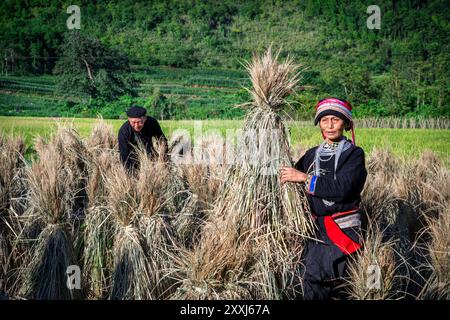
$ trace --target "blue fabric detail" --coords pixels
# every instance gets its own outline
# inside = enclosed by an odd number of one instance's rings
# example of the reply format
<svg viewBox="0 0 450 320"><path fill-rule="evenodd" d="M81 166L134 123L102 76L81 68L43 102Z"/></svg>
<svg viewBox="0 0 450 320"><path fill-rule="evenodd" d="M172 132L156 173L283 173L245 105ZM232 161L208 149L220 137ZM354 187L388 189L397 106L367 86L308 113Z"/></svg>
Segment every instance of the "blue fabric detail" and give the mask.
<svg viewBox="0 0 450 320"><path fill-rule="evenodd" d="M317 178L318 177L314 175L314 177L313 175L310 181L309 190L309 192L313 194L315 191L315 187Z"/></svg>

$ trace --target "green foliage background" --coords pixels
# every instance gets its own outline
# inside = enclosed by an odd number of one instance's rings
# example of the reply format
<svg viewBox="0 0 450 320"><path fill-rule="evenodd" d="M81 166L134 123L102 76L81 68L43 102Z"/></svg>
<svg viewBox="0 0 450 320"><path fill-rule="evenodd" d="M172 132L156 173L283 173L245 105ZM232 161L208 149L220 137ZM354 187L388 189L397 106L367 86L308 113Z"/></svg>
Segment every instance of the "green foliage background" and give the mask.
<svg viewBox="0 0 450 320"><path fill-rule="evenodd" d="M246 82L241 60L251 58L252 52L261 52L271 44L276 48L281 48L281 56L292 55L297 62L306 66L304 73L304 91L292 101L292 109L286 110L298 118L311 118L315 101L326 96L336 96L348 99L355 107L355 117L378 116L405 116L450 117L450 110L447 106L449 95L449 6L446 0L417 1L413 0L377 2L381 10L381 29L369 30L365 24L369 15L366 11L373 1L308 0L304 1L148 1L117 0L113 1L78 1L81 11L81 33L95 39L104 50L126 60L124 70L141 81L141 86L129 79L123 79L124 86L105 75L97 93L83 100L75 93L71 98L54 96L56 113L64 115L94 116L99 112L108 117L118 117L125 107L122 102L141 103L154 108L153 113L160 118L239 118L244 114L241 110L229 109L231 105L245 101L249 98L241 88ZM7 0L0 3L0 54L2 58L2 75L0 89L15 91L10 76L40 76L34 85L41 98L44 90L52 91L53 87L40 80L53 73L58 66L67 66L68 62L61 62L67 33L66 22L69 15L65 12L71 1L15 1ZM23 95L0 97L1 114L55 115L50 104L37 114L36 110L26 111L22 100L37 98ZM166 84L179 84L185 93L177 94L156 82L162 77ZM196 99L200 87L211 89L202 93L210 99ZM117 90L104 94L108 89L124 87L124 92ZM111 60L107 65L116 71ZM14 85L23 89L23 83ZM133 90L140 94L133 97Z"/></svg>

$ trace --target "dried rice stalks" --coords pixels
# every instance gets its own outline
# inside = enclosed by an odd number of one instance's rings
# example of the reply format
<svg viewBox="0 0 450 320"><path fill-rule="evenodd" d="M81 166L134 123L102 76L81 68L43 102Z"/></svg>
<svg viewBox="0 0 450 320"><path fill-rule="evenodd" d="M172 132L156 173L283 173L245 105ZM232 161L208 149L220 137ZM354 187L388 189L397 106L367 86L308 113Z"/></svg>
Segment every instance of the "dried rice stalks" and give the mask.
<svg viewBox="0 0 450 320"><path fill-rule="evenodd" d="M25 162L23 157L25 152L25 146L23 137L6 137L0 132L0 267L0 292L6 292L11 295L14 285L10 282L14 282L12 275L14 269L20 264L15 248L17 238L21 228L19 217L23 212L24 200L24 193L26 189L23 177L24 170L23 169Z"/></svg>
<svg viewBox="0 0 450 320"><path fill-rule="evenodd" d="M428 280L422 291L418 297L422 299L437 299L450 300L450 242L449 238L450 230L450 209L447 205L447 207L438 219L429 218L429 226L428 231L432 237L428 247L429 253L429 263L426 267L431 271L431 275Z"/></svg>
<svg viewBox="0 0 450 320"><path fill-rule="evenodd" d="M61 224L49 224L44 229L39 236L36 243L33 247L33 254L22 288L22 294L27 297L40 300L62 300L78 298L78 291L68 289L67 282L66 272L69 266L76 265L75 259L73 253L74 251L70 234L65 226Z"/></svg>
<svg viewBox="0 0 450 320"><path fill-rule="evenodd" d="M107 192L107 177L113 169L115 165L120 165L118 155L116 151L107 149L97 149L90 163L89 173L89 178L86 189L89 201L89 204L86 211L84 234L84 279L87 280L89 288L89 297L101 299L107 297L110 284L110 273L113 268L113 259L112 252L113 240L116 233L116 225L108 209Z"/></svg>
<svg viewBox="0 0 450 320"><path fill-rule="evenodd" d="M37 237L37 241L31 248L31 256L27 267L21 271L23 281L21 292L28 297L35 299L70 299L75 297L77 293L68 289L66 281L66 271L69 266L76 263L73 246L76 218L74 220L74 213L77 196L83 177L79 175L83 168L83 164L76 149L83 150L83 146L70 131L60 131L51 143L45 145L42 141L37 143L37 149L39 157L37 161L33 162L27 173L30 190L29 199L29 207L25 214L27 230L23 236L27 240L34 240L33 232Z"/></svg>
<svg viewBox="0 0 450 320"><path fill-rule="evenodd" d="M113 245L114 266L112 272L112 290L110 294L110 299L151 299L151 289L147 264L147 257L143 247L144 242L135 225L137 218L137 209L139 205L138 195L132 178L123 166L119 165L112 170L107 178L108 198L108 209L113 218L116 234Z"/></svg>
<svg viewBox="0 0 450 320"><path fill-rule="evenodd" d="M91 132L91 135L87 138L86 145L90 151L98 149L102 150L107 149L114 149L117 145L117 138L115 137L112 125L108 124L102 118L98 119Z"/></svg>
<svg viewBox="0 0 450 320"><path fill-rule="evenodd" d="M254 101L245 105L251 108L246 118L237 154L241 157L228 171L211 215L204 229L204 233L198 247L192 257L191 265L196 266L188 281L193 287L184 289L184 297L195 296L195 284L203 284L210 287L199 290L205 292L213 291L218 298L224 290L222 282L234 284L230 287L240 287L240 283L259 284L248 288L251 296L268 299L278 299L290 284L286 272L293 273L296 267L292 262L292 255L300 254L302 236L311 236L314 231L313 223L308 214L308 206L306 196L300 186L289 184L281 186L278 177L279 165L292 165L285 126L277 113L285 103L285 97L292 92L299 80L297 68L289 58L279 65L269 49L261 58L254 56L252 62L246 65L251 77L253 88L250 92ZM265 252L253 253L251 247L264 248ZM235 278L225 280L223 274L232 274ZM251 273L253 267L258 267L263 272ZM275 277L266 277L273 273Z"/></svg>
<svg viewBox="0 0 450 320"><path fill-rule="evenodd" d="M182 176L185 181L185 186L189 191L189 195L184 201L181 212L177 216L173 224L181 242L188 248L192 247L198 240L201 235L201 229L205 220L211 210L219 192L220 186L223 182L229 164L233 159L226 159L226 146L223 141L215 136L209 136L198 141L198 147L186 151L181 161L175 165L182 171Z"/></svg>
<svg viewBox="0 0 450 320"><path fill-rule="evenodd" d="M133 226L123 226L118 228L118 233L114 242L114 249L113 253L114 259L114 270L112 282L112 291L110 297L112 299L153 299L151 292L152 284L150 278L150 274L147 263L147 258L143 248L143 241Z"/></svg>
<svg viewBox="0 0 450 320"><path fill-rule="evenodd" d="M20 183L18 180L19 176L19 171L24 165L23 156L25 152L25 145L23 137L12 137L8 138L0 134L0 214L2 218L10 207L12 198L19 196L21 192Z"/></svg>
<svg viewBox="0 0 450 320"><path fill-rule="evenodd" d="M175 216L179 205L177 198L181 192L177 177L165 161L163 153L158 151L152 159L147 156L145 149L141 146L137 149L140 169L136 172L130 174L121 166L114 169L107 178L108 194L108 207L114 219L119 235L115 238L113 246L115 261L111 298L116 299L157 299L167 297L174 288L174 280L170 274L173 263L174 251L177 246L176 239L170 222ZM157 145L155 150L160 151L159 146ZM142 273L136 272L142 268Z"/></svg>
<svg viewBox="0 0 450 320"><path fill-rule="evenodd" d="M381 232L383 244L392 243L396 268L396 284L390 298L399 298L407 296L415 297L422 286L424 279L420 247L415 244L420 225L419 221L420 215L417 204L418 192L416 187L415 174L412 168L414 163L401 161L391 153L386 151L376 150L371 154L368 164L369 175L362 196L361 209L368 221L369 232L366 237L374 237L373 231ZM371 228L369 224L377 224L377 229Z"/></svg>
<svg viewBox="0 0 450 320"><path fill-rule="evenodd" d="M353 261L349 262L348 267L348 271L349 277L347 286L348 294L351 299L366 300L378 300L393 299L395 292L396 265L394 247L393 241L383 242L383 233L374 222L370 228L366 237L363 248L352 257Z"/></svg>
<svg viewBox="0 0 450 320"><path fill-rule="evenodd" d="M145 240L148 251L149 268L152 279L153 286L152 294L159 299L168 297L174 290L175 280L171 272L174 268L174 261L180 235L175 233L173 225L177 224L182 205L185 200L185 187L179 169L170 161L166 161L165 146L161 141L154 141L155 151L152 160L141 148L138 153L140 168L136 183L137 193L140 197L138 210L141 214L138 223L139 229Z"/></svg>
<svg viewBox="0 0 450 320"><path fill-rule="evenodd" d="M179 264L179 268L185 272L180 279L181 284L176 293L172 298L177 299L194 299L198 300L207 299L233 299L254 298L251 291L252 282L248 280L259 251L252 243L252 239L247 235L237 238L235 232L232 228L233 224L216 225L212 222L208 222L205 227L204 234L200 242L194 251L188 253L188 257L180 257Z"/></svg>

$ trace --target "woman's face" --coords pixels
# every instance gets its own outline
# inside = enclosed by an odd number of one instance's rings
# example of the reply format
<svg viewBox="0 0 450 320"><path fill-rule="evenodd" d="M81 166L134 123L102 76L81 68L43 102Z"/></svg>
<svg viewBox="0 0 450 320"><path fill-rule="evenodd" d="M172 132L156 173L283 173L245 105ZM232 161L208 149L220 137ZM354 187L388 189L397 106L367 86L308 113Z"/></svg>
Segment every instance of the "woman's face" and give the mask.
<svg viewBox="0 0 450 320"><path fill-rule="evenodd" d="M340 118L333 115L328 115L322 117L319 122L319 125L324 136L327 140L332 141L338 141L343 135L343 133L345 126L344 120Z"/></svg>

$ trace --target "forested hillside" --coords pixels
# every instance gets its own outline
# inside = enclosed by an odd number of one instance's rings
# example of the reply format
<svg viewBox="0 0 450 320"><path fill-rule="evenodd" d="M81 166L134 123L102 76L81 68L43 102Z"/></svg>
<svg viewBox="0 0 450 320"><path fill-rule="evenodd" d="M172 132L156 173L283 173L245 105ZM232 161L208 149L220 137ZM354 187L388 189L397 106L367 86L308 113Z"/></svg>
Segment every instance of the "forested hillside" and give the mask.
<svg viewBox="0 0 450 320"><path fill-rule="evenodd" d="M110 104L118 101L143 98L148 104L156 107L162 94L175 111L165 114L165 118L179 118L180 112L202 107L201 103L193 104L169 93L164 96L164 85L175 84L186 91L205 86L211 90L230 89L219 94L216 102L208 95L209 102L204 104L208 112L196 111L188 115L193 118L216 117L239 117L242 113L225 111L223 101L244 102L247 98L241 88L247 81L241 77L243 68L242 61L250 58L254 51L260 52L271 44L284 55L289 54L304 67L304 91L292 102L298 116L310 117L315 100L328 95L339 96L350 100L355 107L355 116L403 116L450 117L450 112L447 103L449 96L449 1L380 1L381 29L368 29L366 20L372 15L366 11L373 1L339 1L335 0L313 1L130 1L79 1L81 16L81 30L67 30L66 22L71 1L15 1L7 0L0 3L0 52L2 59L0 90L2 95L30 85L30 81L20 84L20 79L11 80L11 76L42 76L49 81L59 82L48 75L65 76L59 70L70 64L71 58L67 59L67 33L77 32L103 48L103 55L111 52L124 59L129 67L127 73L134 73L135 79L122 81L136 90L117 90L112 94L99 94L113 80L93 67L96 88L87 90L89 98L81 101L69 97L57 108L77 108L89 115L90 109L101 110L108 108L110 114L115 114ZM155 86L155 81L146 82L146 77L158 78L155 74L144 70L162 70L163 76L174 67L195 71L179 82L170 82ZM17 107L1 114L17 113L18 97L2 96L0 102L3 110L12 104ZM76 73L87 79L88 74ZM51 85L45 90L54 92ZM213 112L215 104L220 112ZM105 57L98 55L96 62Z"/></svg>

